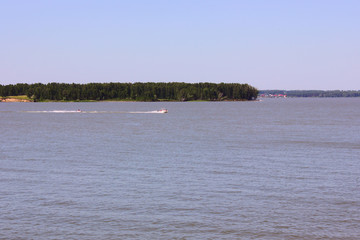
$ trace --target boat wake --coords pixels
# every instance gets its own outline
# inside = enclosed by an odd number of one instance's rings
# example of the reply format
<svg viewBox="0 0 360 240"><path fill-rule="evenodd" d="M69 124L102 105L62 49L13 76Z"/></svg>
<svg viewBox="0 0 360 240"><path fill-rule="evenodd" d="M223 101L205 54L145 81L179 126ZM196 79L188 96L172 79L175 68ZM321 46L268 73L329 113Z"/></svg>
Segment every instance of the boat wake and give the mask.
<svg viewBox="0 0 360 240"><path fill-rule="evenodd" d="M165 112L161 112L157 110L155 111L139 111L127 112L130 113L137 113L142 114L140 113L145 114L156 114L163 113Z"/></svg>
<svg viewBox="0 0 360 240"><path fill-rule="evenodd" d="M48 110L46 111L22 111L20 112L31 113L54 113L59 114L63 113L67 114L72 113L78 113L87 114L85 113L92 114L152 114L167 113L167 109L166 111L162 110L148 111L91 111L73 110Z"/></svg>
<svg viewBox="0 0 360 240"><path fill-rule="evenodd" d="M48 111L23 111L21 112L32 113L81 113L81 111L67 110L50 110Z"/></svg>

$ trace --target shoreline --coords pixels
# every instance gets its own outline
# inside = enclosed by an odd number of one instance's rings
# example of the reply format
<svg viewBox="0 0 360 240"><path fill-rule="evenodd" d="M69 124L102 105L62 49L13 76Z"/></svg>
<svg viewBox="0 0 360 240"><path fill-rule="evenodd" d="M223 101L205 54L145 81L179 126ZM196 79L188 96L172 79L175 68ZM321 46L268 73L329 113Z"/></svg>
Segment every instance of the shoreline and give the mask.
<svg viewBox="0 0 360 240"><path fill-rule="evenodd" d="M258 101L258 99L252 100L241 99L237 100L204 100L184 101L169 100L159 101L146 101L126 100L89 100L69 101L53 101L49 100L39 101L35 101L27 99L9 98L0 98L0 102L6 103L7 102L44 102L65 102L63 103L70 102L147 102L151 103L158 102L164 103L165 102L245 102Z"/></svg>
<svg viewBox="0 0 360 240"><path fill-rule="evenodd" d="M9 98L8 98L2 98L1 97L0 102L33 102L33 101L26 99Z"/></svg>

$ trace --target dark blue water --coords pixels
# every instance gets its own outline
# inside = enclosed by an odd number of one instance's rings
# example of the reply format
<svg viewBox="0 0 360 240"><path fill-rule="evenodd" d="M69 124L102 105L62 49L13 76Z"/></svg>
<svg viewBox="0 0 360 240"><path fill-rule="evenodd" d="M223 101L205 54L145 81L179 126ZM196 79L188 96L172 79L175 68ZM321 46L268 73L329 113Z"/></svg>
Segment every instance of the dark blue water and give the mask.
<svg viewBox="0 0 360 240"><path fill-rule="evenodd" d="M308 98L304 99L265 99L259 102L218 102L150 103L113 102L95 103L0 103L0 239L359 239L360 229L360 98L317 99ZM151 112L165 106L170 113L162 114Z"/></svg>

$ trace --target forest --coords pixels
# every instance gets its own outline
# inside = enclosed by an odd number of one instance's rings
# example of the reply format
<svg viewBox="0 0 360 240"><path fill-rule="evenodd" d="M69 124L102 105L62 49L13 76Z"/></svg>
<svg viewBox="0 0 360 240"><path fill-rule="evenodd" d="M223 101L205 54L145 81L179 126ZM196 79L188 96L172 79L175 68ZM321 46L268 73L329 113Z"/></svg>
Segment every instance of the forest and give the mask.
<svg viewBox="0 0 360 240"><path fill-rule="evenodd" d="M186 83L180 82L158 83L151 82L145 83L97 83L79 84L57 83L56 82L45 84L39 83L31 84L21 83L13 85L0 85L0 96L4 98L10 96L26 95L32 101L100 101L104 100L145 101L195 101L199 100L208 101L218 101L255 100L258 94L257 89L247 84L229 83Z"/></svg>

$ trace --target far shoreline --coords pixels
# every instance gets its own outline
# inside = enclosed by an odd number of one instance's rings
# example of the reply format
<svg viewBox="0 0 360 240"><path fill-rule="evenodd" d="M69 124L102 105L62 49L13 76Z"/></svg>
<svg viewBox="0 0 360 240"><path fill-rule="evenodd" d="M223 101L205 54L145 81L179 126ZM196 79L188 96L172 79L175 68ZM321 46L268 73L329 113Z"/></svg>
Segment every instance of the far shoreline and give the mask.
<svg viewBox="0 0 360 240"><path fill-rule="evenodd" d="M147 101L127 100L79 100L71 101L51 100L36 101L29 99L9 98L4 97L6 98L1 98L0 101L2 103L9 103L20 102L25 103L23 102L30 103L28 102L37 103L55 102L64 103L70 103L93 102L142 102L146 103L146 102L150 103L154 103L159 102L159 103L170 102L246 102L259 101L258 99L252 100L241 99L237 100L191 100L187 101L167 100Z"/></svg>

